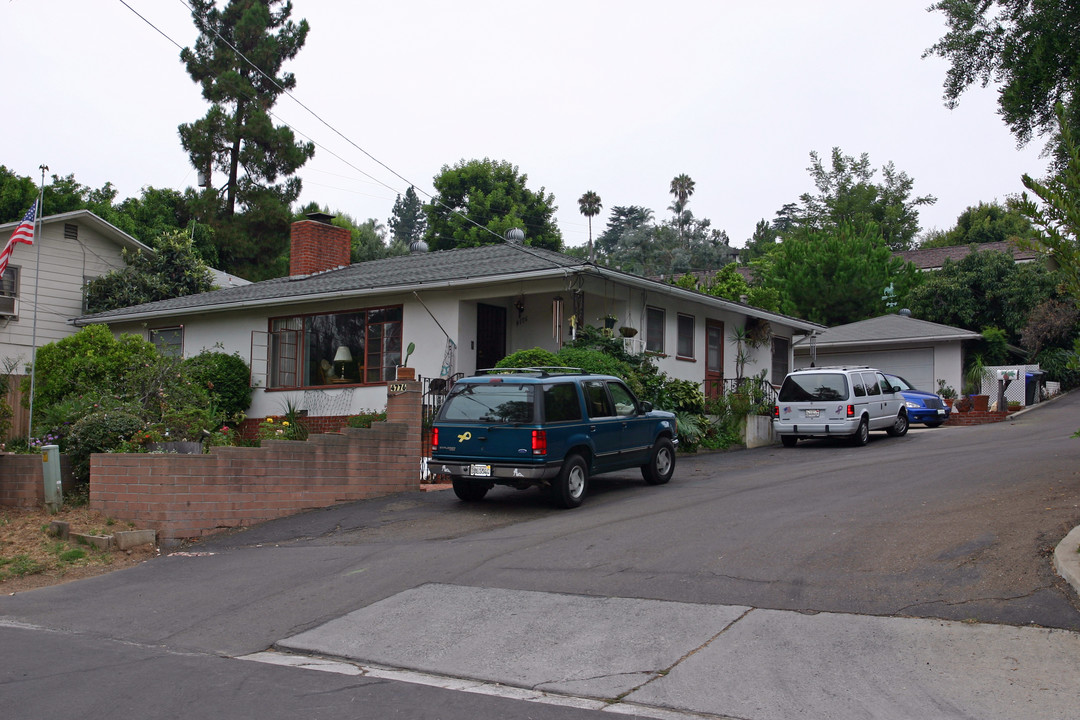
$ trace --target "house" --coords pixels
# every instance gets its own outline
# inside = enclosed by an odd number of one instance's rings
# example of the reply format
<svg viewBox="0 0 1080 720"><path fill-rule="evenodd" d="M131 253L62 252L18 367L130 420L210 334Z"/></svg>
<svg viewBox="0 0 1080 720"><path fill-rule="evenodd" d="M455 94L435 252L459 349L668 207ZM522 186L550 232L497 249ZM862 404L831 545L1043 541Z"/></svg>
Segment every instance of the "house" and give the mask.
<svg viewBox="0 0 1080 720"><path fill-rule="evenodd" d="M1011 242L1004 241L969 245L923 248L897 252L894 254L905 262L911 262L922 271L929 271L940 270L946 260L958 262L973 252L1005 252L1011 254L1015 262L1019 264L1034 262L1040 256L1033 250L1021 249Z"/></svg>
<svg viewBox="0 0 1080 720"><path fill-rule="evenodd" d="M919 389L936 392L939 378L955 390L960 391L962 386L963 342L982 338L980 333L917 319L902 311L836 327L799 339L794 346L794 367L801 368L812 366L843 365L871 366L902 377Z"/></svg>
<svg viewBox="0 0 1080 720"><path fill-rule="evenodd" d="M778 383L790 368L793 338L823 328L819 325L662 283L516 242L432 252L418 246L413 254L349 265L350 233L329 223L330 217L316 213L292 226L290 276L76 318L75 326L105 323L115 332L167 338L173 350L188 358L208 348L237 354L250 364L254 390L250 417L281 414L286 402L307 411L309 427L324 429L316 418L337 419L381 406L411 343L416 349L406 362L423 378L444 378L492 367L510 352L536 347L556 351L574 336L580 323L603 326L607 317L636 335L623 340L631 351L655 354L659 368L670 376L699 383L715 395L737 372L733 334L750 320L771 327L771 342L757 349L744 367L746 377L764 370L768 379Z"/></svg>

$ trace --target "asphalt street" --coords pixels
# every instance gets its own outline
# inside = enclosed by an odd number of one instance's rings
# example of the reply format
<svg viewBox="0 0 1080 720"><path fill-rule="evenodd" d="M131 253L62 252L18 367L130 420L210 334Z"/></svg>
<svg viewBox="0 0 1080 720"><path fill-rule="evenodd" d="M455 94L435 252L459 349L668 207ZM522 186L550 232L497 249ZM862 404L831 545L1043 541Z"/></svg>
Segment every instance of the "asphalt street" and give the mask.
<svg viewBox="0 0 1080 720"><path fill-rule="evenodd" d="M650 488L632 473L597 479L583 508L556 512L537 491L495 490L480 504L460 504L450 492L411 493L307 513L191 545L182 552L113 574L0 599L0 692L13 717L191 717L224 712L246 717L581 718L616 713L645 717L818 718L1076 718L1080 694L1080 601L1050 566L1052 546L1080 522L1080 441L1068 436L1080 426L1080 396L1067 396L1010 422L972 428L917 429L900 439L875 434L864 449L825 442L682 458L670 485Z"/></svg>

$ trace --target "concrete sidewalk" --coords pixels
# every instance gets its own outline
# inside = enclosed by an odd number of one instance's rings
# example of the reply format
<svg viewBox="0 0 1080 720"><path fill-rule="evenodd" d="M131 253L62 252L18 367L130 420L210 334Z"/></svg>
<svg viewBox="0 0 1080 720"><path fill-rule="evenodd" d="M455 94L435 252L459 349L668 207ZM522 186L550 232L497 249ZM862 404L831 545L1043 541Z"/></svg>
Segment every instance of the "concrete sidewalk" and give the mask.
<svg viewBox="0 0 1080 720"><path fill-rule="evenodd" d="M311 667L314 661L286 653L348 661L324 668L533 700L647 717L670 718L693 714L763 720L799 717L830 718L1075 718L1080 700L1080 634L1062 630L828 613L809 614L749 608L430 584L403 592L276 644L276 653L262 653L252 659Z"/></svg>

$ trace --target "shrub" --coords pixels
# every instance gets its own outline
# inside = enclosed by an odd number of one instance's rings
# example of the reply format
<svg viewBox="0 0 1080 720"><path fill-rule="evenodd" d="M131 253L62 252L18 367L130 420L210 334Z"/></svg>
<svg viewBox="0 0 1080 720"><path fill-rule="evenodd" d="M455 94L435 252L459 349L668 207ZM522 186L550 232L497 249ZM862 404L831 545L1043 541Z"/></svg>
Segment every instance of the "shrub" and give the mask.
<svg viewBox="0 0 1080 720"><path fill-rule="evenodd" d="M248 411L251 402L250 371L248 366L238 354L230 354L214 351L205 351L184 361L185 368L192 381L206 389L217 411L223 419L234 422Z"/></svg>
<svg viewBox="0 0 1080 720"><path fill-rule="evenodd" d="M129 405L115 405L111 407L101 407L73 422L67 437L67 451L71 459L73 474L78 481L89 480L90 458L91 453L113 452L118 451L137 432L143 427L143 421L139 413L139 408Z"/></svg>
<svg viewBox="0 0 1080 720"><path fill-rule="evenodd" d="M370 428L373 422L385 421L387 416L386 411L363 410L359 413L351 416L347 418L346 425L352 428Z"/></svg>
<svg viewBox="0 0 1080 720"><path fill-rule="evenodd" d="M518 351L505 357L496 364L497 368L556 367L566 366L556 355L539 347Z"/></svg>

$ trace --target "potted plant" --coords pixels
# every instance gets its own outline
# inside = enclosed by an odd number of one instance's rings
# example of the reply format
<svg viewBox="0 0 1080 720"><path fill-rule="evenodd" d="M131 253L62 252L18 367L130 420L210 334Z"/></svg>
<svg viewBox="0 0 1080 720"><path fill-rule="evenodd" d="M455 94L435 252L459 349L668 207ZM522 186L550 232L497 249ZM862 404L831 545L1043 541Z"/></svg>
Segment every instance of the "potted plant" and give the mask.
<svg viewBox="0 0 1080 720"><path fill-rule="evenodd" d="M407 345L405 358L402 363L396 370L396 380L415 380L415 369L407 367L407 363L409 358L415 349L415 343L411 342Z"/></svg>
<svg viewBox="0 0 1080 720"><path fill-rule="evenodd" d="M618 318L614 315L609 313L603 318L604 322L604 328L609 330L613 329Z"/></svg>
<svg viewBox="0 0 1080 720"><path fill-rule="evenodd" d="M945 405L951 408L953 405L956 398L956 391L951 386L947 385L945 379L937 379L938 389L938 393L942 398Z"/></svg>
<svg viewBox="0 0 1080 720"><path fill-rule="evenodd" d="M989 408L989 396L982 393L983 384L986 373L986 368L981 354L975 354L972 358L965 376L969 387L969 395L971 402L973 411L986 412Z"/></svg>
<svg viewBox="0 0 1080 720"><path fill-rule="evenodd" d="M628 338L633 337L637 334L638 330L632 327L623 325L618 329L622 337Z"/></svg>

